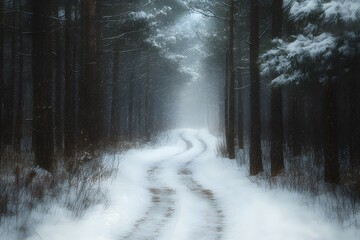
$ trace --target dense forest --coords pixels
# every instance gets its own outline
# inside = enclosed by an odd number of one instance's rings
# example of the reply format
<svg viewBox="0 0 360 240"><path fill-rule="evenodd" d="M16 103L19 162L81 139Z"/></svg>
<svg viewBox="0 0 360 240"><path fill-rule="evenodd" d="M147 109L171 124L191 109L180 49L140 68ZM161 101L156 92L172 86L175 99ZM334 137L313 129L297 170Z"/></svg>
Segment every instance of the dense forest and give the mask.
<svg viewBox="0 0 360 240"><path fill-rule="evenodd" d="M127 3L120 1L20 1L3 1L1 20L1 51L2 58L1 99L2 132L1 143L2 149L10 147L16 151L34 151L36 164L47 170L52 170L55 161L54 153L63 154L67 157L72 157L76 152L86 150L91 151L103 144L114 143L122 139L131 141L138 138L149 139L151 135L164 128L169 117L165 114L170 106L163 99L176 88L181 72L176 71L176 61L167 61L163 52L149 41L159 23L169 24L168 9L182 8L180 4L174 2L172 7L158 3L158 8L152 4L142 1Z"/></svg>
<svg viewBox="0 0 360 240"><path fill-rule="evenodd" d="M132 0L0 0L0 176L0 217L11 213L11 203L14 196L13 187L19 187L19 179L23 179L24 189L35 175L23 169L37 167L51 173L65 171L71 174L84 162L95 158L99 152L121 147L126 143L149 143L161 132L181 126L183 118L197 127L205 127L220 138L217 152L228 158L248 163L249 175L265 176L270 182L277 181L286 188L318 194L323 183L339 190L333 191L357 203L360 199L360 5L357 0ZM193 103L179 100L180 89L193 87L193 91L186 96L202 101L192 113L175 114L180 103L188 104L182 108L192 108ZM173 29L174 24L190 14L203 19L188 35L181 31L184 26Z"/></svg>

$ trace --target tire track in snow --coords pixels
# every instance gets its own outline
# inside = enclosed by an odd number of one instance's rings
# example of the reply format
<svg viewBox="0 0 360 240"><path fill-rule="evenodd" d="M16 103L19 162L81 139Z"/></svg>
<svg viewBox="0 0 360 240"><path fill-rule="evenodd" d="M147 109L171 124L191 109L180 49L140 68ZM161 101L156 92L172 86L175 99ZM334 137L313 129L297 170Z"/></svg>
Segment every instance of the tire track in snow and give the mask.
<svg viewBox="0 0 360 240"><path fill-rule="evenodd" d="M138 240L147 239L151 240L156 239L160 236L161 232L170 220L174 213L175 209L175 197L176 191L173 189L162 185L161 181L157 177L163 169L161 165L167 160L162 160L156 164L147 171L147 178L150 184L149 192L151 196L151 205L142 218L137 221L134 225L132 230L126 235L119 239L129 240L134 239ZM188 151L193 148L193 143L185 138L183 133L179 136L186 144L186 149L182 152L174 155L174 157L182 155Z"/></svg>
<svg viewBox="0 0 360 240"><path fill-rule="evenodd" d="M202 139L197 136L197 140L201 143L203 148L202 152L197 155L188 161L178 172L184 182L189 190L208 205L208 212L206 212L206 219L204 219L204 223L206 223L202 228L198 229L193 234L189 239L204 239L208 240L212 239L217 240L221 240L222 236L223 229L224 215L222 210L212 191L204 187L193 178L193 174L190 168L191 164L208 150L208 146Z"/></svg>

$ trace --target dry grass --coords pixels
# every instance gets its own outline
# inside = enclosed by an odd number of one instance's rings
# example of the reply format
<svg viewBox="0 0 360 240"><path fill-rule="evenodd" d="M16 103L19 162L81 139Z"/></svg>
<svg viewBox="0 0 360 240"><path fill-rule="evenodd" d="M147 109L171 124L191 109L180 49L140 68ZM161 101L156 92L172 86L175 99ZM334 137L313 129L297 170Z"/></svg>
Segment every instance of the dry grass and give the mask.
<svg viewBox="0 0 360 240"><path fill-rule="evenodd" d="M216 146L216 153L218 157L221 157L226 158L227 156L227 149L226 142L224 138L220 138L217 143Z"/></svg>
<svg viewBox="0 0 360 240"><path fill-rule="evenodd" d="M285 150L285 170L275 177L271 177L270 170L270 145L264 141L262 145L263 151L264 173L254 178L250 179L265 188L274 189L284 189L291 192L299 193L304 203L311 205L315 208L321 207L326 215L330 219L334 219L345 225L354 225L360 228L360 223L358 223L355 215L360 213L360 175L359 171L350 169L344 159L341 159L341 166L342 178L340 184L329 184L324 182L323 160L324 161L322 152L318 150L303 151L302 155L295 157L291 155L289 150Z"/></svg>
<svg viewBox="0 0 360 240"><path fill-rule="evenodd" d="M117 170L117 161L113 158L103 158L104 154L99 151L84 157L84 153L66 161L66 165L61 155L56 155L57 163L56 170L51 173L35 167L33 156L30 152L24 153L17 153L9 148L4 150L1 156L0 189L0 224L10 231L17 231L19 235L19 239L23 239L32 231L37 223L30 218L33 211L44 213L48 212L52 204L57 204L70 210L75 217L81 217L86 211L90 207L100 203L107 204L108 200L102 186L102 182L107 179L112 177Z"/></svg>

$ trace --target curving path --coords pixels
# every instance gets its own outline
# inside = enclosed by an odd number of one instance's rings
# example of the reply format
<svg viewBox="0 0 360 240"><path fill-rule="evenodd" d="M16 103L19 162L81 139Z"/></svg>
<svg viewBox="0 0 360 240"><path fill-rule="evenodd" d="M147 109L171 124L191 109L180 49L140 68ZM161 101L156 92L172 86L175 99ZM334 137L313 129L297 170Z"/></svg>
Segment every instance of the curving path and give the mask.
<svg viewBox="0 0 360 240"><path fill-rule="evenodd" d="M34 222L32 235L25 238L13 235L9 236L2 234L3 225L0 224L0 239L9 240L25 239L30 240L66 240L70 239L83 240L243 240L337 240L341 239L358 240L360 235L360 229L350 226L345 228L326 218L322 208L318 203L312 208L304 203L299 194L289 192L283 189L281 191L261 188L249 180L246 167L237 167L236 162L217 157L215 151L217 139L204 130L183 129L170 131L167 137L155 148L134 149L119 157L119 166L117 176L103 183L104 190L111 198L109 205L99 204L88 210L82 219L74 219L67 210L56 204L49 209L45 219L41 222L37 213L30 218L24 217L21 222ZM360 223L360 214L355 216Z"/></svg>
<svg viewBox="0 0 360 240"><path fill-rule="evenodd" d="M211 189L206 189L194 179L191 166L194 162L205 154L209 149L205 141L196 133L182 132L179 136L186 146L185 150L180 153L174 154L167 159L161 160L156 162L149 167L146 173L146 179L151 202L146 212L133 225L130 231L119 238L123 240L168 239L172 235L171 231L175 226L177 222L181 221L181 215L177 214L178 206L182 205L181 199L178 192L185 189L192 198L196 198L203 206L204 210L200 213L203 218L203 223L198 226L193 228L184 239L189 240L194 239L221 240L223 229L223 212L216 199L215 195ZM178 184L166 183L161 176L164 174L174 174L173 178L177 178Z"/></svg>
<svg viewBox="0 0 360 240"><path fill-rule="evenodd" d="M223 221L224 217L223 212L220 207L215 195L211 189L204 188L201 184L194 180L193 174L191 168L190 168L194 161L202 155L208 150L207 144L200 138L196 139L201 143L203 151L185 163L183 167L179 169L178 174L182 179L184 183L187 187L200 201L204 201L206 203L208 211L207 214L206 225L201 228L197 229L197 231L193 233L192 239L213 239L220 240L222 235L223 229Z"/></svg>

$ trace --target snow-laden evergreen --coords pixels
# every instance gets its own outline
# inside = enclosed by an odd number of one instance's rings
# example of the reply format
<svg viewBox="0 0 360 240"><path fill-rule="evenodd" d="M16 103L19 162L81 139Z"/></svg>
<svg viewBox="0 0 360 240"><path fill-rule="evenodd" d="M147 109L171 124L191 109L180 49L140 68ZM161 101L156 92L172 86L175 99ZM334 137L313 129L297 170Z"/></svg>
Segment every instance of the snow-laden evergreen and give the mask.
<svg viewBox="0 0 360 240"><path fill-rule="evenodd" d="M291 21L301 29L297 35L290 36L285 39L277 39L273 41L274 47L262 55L260 59L261 65L262 75L270 77L273 84L277 85L292 84L297 84L310 81L323 82L335 76L339 76L351 71L351 63L356 58L360 56L360 33L357 27L360 22L360 5L358 1L348 0L334 0L330 1L318 0L311 0L293 1L287 0L284 4L284 8L288 14Z"/></svg>
<svg viewBox="0 0 360 240"><path fill-rule="evenodd" d="M291 17L292 18L298 20L306 19L310 17L316 17L318 21L320 19L324 21L329 22L343 22L347 23L359 21L360 17L360 6L358 0L333 0L329 1L319 0L285 0L284 3L285 8L287 8Z"/></svg>

